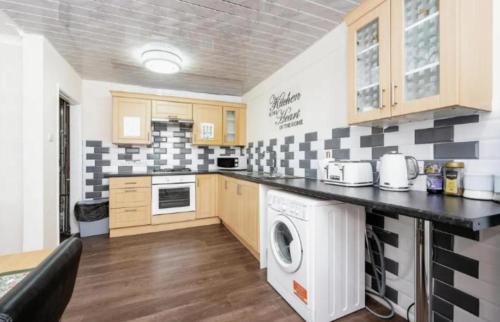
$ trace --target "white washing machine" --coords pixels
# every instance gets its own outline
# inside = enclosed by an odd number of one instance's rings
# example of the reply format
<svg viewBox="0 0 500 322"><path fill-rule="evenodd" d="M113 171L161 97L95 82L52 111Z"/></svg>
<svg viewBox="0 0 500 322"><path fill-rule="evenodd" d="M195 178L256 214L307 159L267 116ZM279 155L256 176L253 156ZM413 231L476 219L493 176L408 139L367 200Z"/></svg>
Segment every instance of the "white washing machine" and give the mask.
<svg viewBox="0 0 500 322"><path fill-rule="evenodd" d="M280 191L268 191L268 247L267 280L289 304L307 321L331 321L365 307L365 290L364 278L365 252L364 245L365 223L365 208L335 201L324 201Z"/></svg>

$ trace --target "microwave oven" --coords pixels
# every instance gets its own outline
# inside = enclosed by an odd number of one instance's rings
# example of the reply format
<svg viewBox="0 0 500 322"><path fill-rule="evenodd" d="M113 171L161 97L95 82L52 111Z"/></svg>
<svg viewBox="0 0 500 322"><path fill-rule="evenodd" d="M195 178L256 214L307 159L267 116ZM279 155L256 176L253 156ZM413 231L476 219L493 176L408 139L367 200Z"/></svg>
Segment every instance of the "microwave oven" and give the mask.
<svg viewBox="0 0 500 322"><path fill-rule="evenodd" d="M217 168L223 170L246 170L247 168L247 160L245 156L218 156L216 162Z"/></svg>

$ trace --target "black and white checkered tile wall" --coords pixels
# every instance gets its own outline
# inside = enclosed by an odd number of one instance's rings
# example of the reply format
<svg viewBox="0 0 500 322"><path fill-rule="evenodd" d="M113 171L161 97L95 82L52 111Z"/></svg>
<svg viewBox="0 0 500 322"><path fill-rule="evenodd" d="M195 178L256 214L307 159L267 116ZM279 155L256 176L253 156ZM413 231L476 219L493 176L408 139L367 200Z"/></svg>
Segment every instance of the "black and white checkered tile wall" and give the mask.
<svg viewBox="0 0 500 322"><path fill-rule="evenodd" d="M317 131L298 136L288 136L281 138L274 138L264 141L250 142L247 147L248 163L251 170L268 172L275 159L279 172L312 178L318 178L318 161L324 158L326 150L332 150L334 158L350 160L377 160L384 154L391 151L399 152L413 156L420 160L479 159L500 159L500 152L492 152L490 147L500 148L500 133L493 140L481 141L480 133L484 123L479 122L479 115L472 115L439 120L411 123L401 126L391 126L386 128L372 127L349 127L332 129L327 136L321 137Z"/></svg>
<svg viewBox="0 0 500 322"><path fill-rule="evenodd" d="M413 156L420 160L433 160L444 161L454 159L473 161L478 160L487 165L500 163L500 118L480 119L484 116L473 115L445 119L424 121L383 128L355 127L335 128L327 133L313 132L300 135L275 138L249 143L247 147L248 163L251 170L268 172L275 158L279 173L316 178L320 178L319 160L325 157L325 150L332 150L334 158L350 160L378 160L385 152L396 151ZM465 232L438 224L434 232L434 283L433 306L434 322L459 322L500 321L500 280L497 275L500 270L500 227L477 233ZM375 211L367 209L367 225L372 227L382 241L387 275L386 296L404 311L414 301L413 262L413 220L409 217ZM376 288L371 265L366 263L366 286Z"/></svg>
<svg viewBox="0 0 500 322"><path fill-rule="evenodd" d="M173 123L153 123L152 127L153 143L149 146L128 146L116 145L106 142L90 140L84 142L85 199L92 199L108 197L108 181L105 177L105 173L135 173L172 168L189 168L194 171L215 170L215 158L219 155L243 155L244 149L239 147L195 146L191 145L192 125Z"/></svg>

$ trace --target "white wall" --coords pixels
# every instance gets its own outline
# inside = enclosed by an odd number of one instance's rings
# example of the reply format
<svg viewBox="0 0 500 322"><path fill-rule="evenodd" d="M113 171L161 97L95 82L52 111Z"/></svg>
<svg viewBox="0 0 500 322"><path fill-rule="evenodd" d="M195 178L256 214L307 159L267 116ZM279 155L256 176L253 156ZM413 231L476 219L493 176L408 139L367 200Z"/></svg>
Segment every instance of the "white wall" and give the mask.
<svg viewBox="0 0 500 322"><path fill-rule="evenodd" d="M248 142L255 142L262 139L273 138L280 138L290 135L300 135L304 133L318 131L320 135L336 127L341 127L347 125L346 100L346 81L345 77L346 71L346 25L341 25L286 65L244 95L243 100L247 105ZM290 89L301 93L300 104L304 125L287 129L279 130L268 115L270 94L277 94Z"/></svg>
<svg viewBox="0 0 500 322"><path fill-rule="evenodd" d="M10 26L11 22L7 17L0 12L0 145L2 149L0 163L0 254L22 251L22 232L23 228L22 205L22 79L22 38L14 28Z"/></svg>
<svg viewBox="0 0 500 322"><path fill-rule="evenodd" d="M202 99L208 99L232 102L241 102L241 97L230 96L226 95L219 95L164 89L159 89L123 84L89 80L84 80L82 84L82 98L83 102L82 113L82 136L83 140L101 140L105 142L111 142L112 136L112 101L110 91L121 91L183 97Z"/></svg>
<svg viewBox="0 0 500 322"><path fill-rule="evenodd" d="M59 243L59 183L58 181L59 173L59 98L60 92L71 98L71 101L76 103L81 102L81 93L82 81L79 75L55 49L46 39L44 39L43 54L43 115L44 125L42 137L44 138L43 151L43 173L44 177L43 181L44 201L43 215L44 221L44 247L53 247Z"/></svg>
<svg viewBox="0 0 500 322"><path fill-rule="evenodd" d="M18 163L22 170L20 174L15 174L16 180L20 183L22 199L18 201L18 205L22 205L22 232L15 234L16 245L21 245L24 251L56 246L59 242L59 189L58 185L59 155L58 135L59 129L59 91L63 92L77 102L81 100L81 79L71 66L67 63L44 37L38 35L22 34L22 46L18 53L21 64L15 68L15 73L22 76L21 94L18 111L21 116L17 134L13 140L19 140L18 145L21 150L21 156ZM8 120L15 124L15 120L10 116ZM0 252L11 252L2 248Z"/></svg>
<svg viewBox="0 0 500 322"><path fill-rule="evenodd" d="M39 36L29 35L23 35L23 79L22 138L23 159L22 163L23 173L23 250L29 250L38 249L43 247L43 139L43 63L43 38Z"/></svg>

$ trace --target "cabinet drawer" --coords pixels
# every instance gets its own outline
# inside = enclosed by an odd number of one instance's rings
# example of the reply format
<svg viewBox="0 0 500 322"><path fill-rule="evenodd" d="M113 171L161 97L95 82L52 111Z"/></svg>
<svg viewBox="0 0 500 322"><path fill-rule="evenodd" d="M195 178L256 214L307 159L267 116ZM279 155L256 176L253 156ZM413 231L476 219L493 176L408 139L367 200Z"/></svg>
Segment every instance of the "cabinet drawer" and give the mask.
<svg viewBox="0 0 500 322"><path fill-rule="evenodd" d="M118 178L110 178L110 186L110 190L116 189L127 188L150 188L151 186L151 178L149 177L122 177Z"/></svg>
<svg viewBox="0 0 500 322"><path fill-rule="evenodd" d="M110 189L110 208L125 208L130 207L149 206L151 201L151 188L126 188L122 189Z"/></svg>
<svg viewBox="0 0 500 322"><path fill-rule="evenodd" d="M126 208L114 209L110 209L110 228L117 228L135 226L149 225L151 222L151 213L149 205L144 207Z"/></svg>

